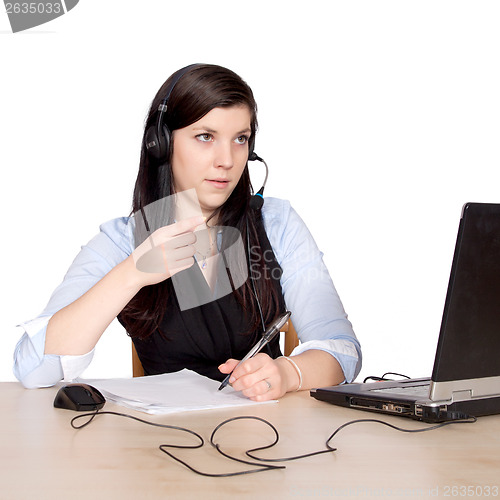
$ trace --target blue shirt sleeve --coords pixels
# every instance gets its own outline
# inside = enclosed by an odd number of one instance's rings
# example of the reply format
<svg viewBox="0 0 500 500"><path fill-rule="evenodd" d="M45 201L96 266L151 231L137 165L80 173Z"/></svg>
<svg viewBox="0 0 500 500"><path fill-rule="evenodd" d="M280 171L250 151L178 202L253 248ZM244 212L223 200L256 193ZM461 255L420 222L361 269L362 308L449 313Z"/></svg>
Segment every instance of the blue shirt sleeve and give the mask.
<svg viewBox="0 0 500 500"><path fill-rule="evenodd" d="M62 379L69 380L77 377L88 365L92 359L93 351L84 356L61 356L44 354L46 326L53 314L76 300L100 280L114 267L128 256L133 250L133 230L130 218L118 218L105 223L100 226L100 232L82 248L68 270L62 282L53 293L46 307L38 317L19 326L24 329L24 333L17 345L14 354L14 375L22 382L25 387L44 387L53 385Z"/></svg>
<svg viewBox="0 0 500 500"><path fill-rule="evenodd" d="M358 374L361 368L361 348L323 260L323 255L318 248L306 225L287 201L266 197L263 209L263 215L266 232L277 259L283 271L281 283L287 308L292 312L292 321L302 344L293 354L297 354L308 348L321 349L331 353L339 362L344 372L346 382L351 382Z"/></svg>

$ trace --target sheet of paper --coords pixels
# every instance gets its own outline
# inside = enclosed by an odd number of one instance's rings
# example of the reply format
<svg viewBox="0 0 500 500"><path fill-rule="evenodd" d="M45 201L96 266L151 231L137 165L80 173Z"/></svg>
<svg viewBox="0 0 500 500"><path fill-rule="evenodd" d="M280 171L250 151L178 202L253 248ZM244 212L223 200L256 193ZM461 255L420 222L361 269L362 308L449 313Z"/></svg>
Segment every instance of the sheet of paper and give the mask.
<svg viewBox="0 0 500 500"><path fill-rule="evenodd" d="M185 369L178 372L151 376L122 379L106 379L78 380L81 382L90 384L100 390L106 399L132 409L152 414L167 414L187 411L213 409L261 404L250 400L229 386L219 391L220 382L207 378L189 370ZM275 400L267 402L278 402Z"/></svg>

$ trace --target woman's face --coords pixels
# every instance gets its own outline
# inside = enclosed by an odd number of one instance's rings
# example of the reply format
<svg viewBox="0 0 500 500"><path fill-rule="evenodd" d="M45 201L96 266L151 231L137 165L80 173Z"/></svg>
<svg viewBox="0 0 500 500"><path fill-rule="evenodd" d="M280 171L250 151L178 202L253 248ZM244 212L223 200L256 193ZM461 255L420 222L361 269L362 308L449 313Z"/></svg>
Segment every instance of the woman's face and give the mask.
<svg viewBox="0 0 500 500"><path fill-rule="evenodd" d="M173 150L172 167L175 191L179 192L195 188L203 214L208 217L227 200L239 181L245 167L248 157L248 143L251 133L251 113L246 105L221 108L214 108L198 121L184 128L175 130L173 134Z"/></svg>

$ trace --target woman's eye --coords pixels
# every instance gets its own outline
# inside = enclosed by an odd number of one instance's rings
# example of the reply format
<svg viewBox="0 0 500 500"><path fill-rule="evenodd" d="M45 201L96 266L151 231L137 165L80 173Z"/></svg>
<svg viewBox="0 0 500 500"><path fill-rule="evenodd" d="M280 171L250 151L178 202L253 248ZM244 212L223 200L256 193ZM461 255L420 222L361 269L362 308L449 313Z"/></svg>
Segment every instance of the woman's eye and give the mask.
<svg viewBox="0 0 500 500"><path fill-rule="evenodd" d="M212 139L212 135L208 133L203 133L205 134L200 134L196 136L198 140L199 140L202 142L210 142Z"/></svg>
<svg viewBox="0 0 500 500"><path fill-rule="evenodd" d="M244 144L248 141L248 137L246 136L240 136L234 141L238 144Z"/></svg>

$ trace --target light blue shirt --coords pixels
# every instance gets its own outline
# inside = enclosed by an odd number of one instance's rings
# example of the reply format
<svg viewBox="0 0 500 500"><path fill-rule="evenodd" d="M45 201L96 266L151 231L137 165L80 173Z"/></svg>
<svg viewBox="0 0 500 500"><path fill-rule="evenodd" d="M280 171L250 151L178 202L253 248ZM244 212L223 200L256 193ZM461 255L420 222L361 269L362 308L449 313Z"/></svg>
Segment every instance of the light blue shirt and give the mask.
<svg viewBox="0 0 500 500"><path fill-rule="evenodd" d="M274 198L266 198L262 211L265 230L278 262L283 270L281 285L287 309L292 312L293 323L301 342L291 355L295 355L310 349L318 349L328 352L338 360L345 376L345 383L354 380L361 368L361 349L324 262L323 257L305 224L287 201ZM14 359L14 375L28 388L51 386L63 379L68 382L78 377L91 362L94 350L81 356L63 355L44 355L46 326L52 315L81 296L118 264L130 255L134 249L133 218L123 217L106 222L100 226L100 232L86 245L81 250L70 267L61 284L56 288L43 312L36 318L20 325L25 331L15 348Z"/></svg>

